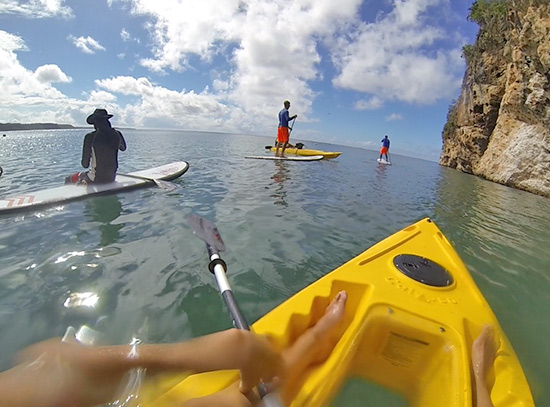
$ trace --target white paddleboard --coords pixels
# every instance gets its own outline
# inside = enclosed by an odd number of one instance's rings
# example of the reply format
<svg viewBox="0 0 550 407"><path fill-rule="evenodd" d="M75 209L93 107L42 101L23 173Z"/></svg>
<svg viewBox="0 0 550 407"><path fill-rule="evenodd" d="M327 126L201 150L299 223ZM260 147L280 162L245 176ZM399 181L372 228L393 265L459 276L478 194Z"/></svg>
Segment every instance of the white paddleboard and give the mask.
<svg viewBox="0 0 550 407"><path fill-rule="evenodd" d="M387 161L383 159L378 158L377 160L380 164L391 165L391 162Z"/></svg>
<svg viewBox="0 0 550 407"><path fill-rule="evenodd" d="M287 156L283 157L267 156L245 156L245 158L250 159L261 159L270 160L293 161L316 161L320 160L324 158L322 155L317 155L313 156Z"/></svg>
<svg viewBox="0 0 550 407"><path fill-rule="evenodd" d="M71 184L53 188L38 191L3 199L0 200L0 213L5 213L33 209L41 206L58 204L101 194L115 193L120 191L155 185L154 179L169 181L183 175L187 170L189 166L187 162L176 162L145 170L128 173L127 175L121 174L117 174L115 181L107 184L101 184L81 185Z"/></svg>

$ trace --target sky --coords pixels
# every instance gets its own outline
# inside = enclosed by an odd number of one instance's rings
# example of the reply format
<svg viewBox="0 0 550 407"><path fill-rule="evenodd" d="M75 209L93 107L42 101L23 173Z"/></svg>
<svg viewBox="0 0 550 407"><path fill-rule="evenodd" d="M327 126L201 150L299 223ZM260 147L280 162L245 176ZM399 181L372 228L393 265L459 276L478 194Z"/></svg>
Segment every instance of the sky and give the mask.
<svg viewBox="0 0 550 407"><path fill-rule="evenodd" d="M474 43L479 27L466 19L474 0L74 0L0 0L0 123L25 123L48 122L86 126L85 118L97 108L105 108L113 115L112 126L248 134L275 137L279 113L286 99L291 101L290 113L298 115L290 141L301 141L313 149L317 142L379 150L382 137L387 134L392 142L390 152L438 161L442 145L441 135L449 107L459 96L465 68L462 46Z"/></svg>

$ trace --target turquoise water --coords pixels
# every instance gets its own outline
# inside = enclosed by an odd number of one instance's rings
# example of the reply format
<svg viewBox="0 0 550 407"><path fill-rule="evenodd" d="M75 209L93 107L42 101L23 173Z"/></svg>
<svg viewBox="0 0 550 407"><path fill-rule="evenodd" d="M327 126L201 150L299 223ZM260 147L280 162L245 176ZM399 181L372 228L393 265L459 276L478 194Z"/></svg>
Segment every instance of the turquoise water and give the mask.
<svg viewBox="0 0 550 407"><path fill-rule="evenodd" d="M180 187L173 192L152 188L84 200L37 212L0 216L0 369L8 368L16 351L34 342L63 334L67 327L88 324L102 333L104 342L128 343L134 335L151 342L178 341L231 326L212 275L206 270L207 260L204 243L194 236L186 221L191 211L216 222L227 248L224 257L229 266L230 280L241 308L251 322L302 288L380 240L422 218L431 217L453 243L499 319L523 365L538 406L549 406L550 348L545 343L550 334L550 254L550 200L499 185L424 161L392 154L393 166L378 166L377 152L305 141L308 148L344 152L338 159L318 162L277 162L243 159L244 155L262 154L274 138L223 134L126 130L129 151L120 154L120 172L128 172L180 160L188 161L191 169L175 183ZM0 163L5 173L0 179L1 198L62 184L65 176L78 170L84 130L9 132L0 141ZM77 293L85 293L98 300L94 307L72 306Z"/></svg>

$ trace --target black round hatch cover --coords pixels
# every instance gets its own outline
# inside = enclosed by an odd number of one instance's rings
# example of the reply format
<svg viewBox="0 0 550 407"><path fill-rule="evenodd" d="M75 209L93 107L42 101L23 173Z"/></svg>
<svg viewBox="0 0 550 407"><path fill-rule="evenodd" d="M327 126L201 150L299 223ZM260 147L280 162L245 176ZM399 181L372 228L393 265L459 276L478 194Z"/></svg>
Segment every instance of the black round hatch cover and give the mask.
<svg viewBox="0 0 550 407"><path fill-rule="evenodd" d="M452 275L444 268L433 261L420 256L403 254L395 257L393 261L397 269L407 276L417 281L427 285L439 287L445 287L450 285L454 282Z"/></svg>

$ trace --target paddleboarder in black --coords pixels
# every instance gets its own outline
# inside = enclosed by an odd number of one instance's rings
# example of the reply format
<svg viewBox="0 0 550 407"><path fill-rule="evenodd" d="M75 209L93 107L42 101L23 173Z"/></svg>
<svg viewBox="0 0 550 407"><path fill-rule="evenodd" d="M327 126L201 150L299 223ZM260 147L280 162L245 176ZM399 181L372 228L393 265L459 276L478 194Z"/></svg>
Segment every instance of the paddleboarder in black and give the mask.
<svg viewBox="0 0 550 407"><path fill-rule="evenodd" d="M121 132L113 128L108 120L114 116L107 113L106 109L96 109L93 114L87 118L87 123L94 125L95 131L87 134L84 139L82 157L81 163L84 168L90 168L87 171L74 174L66 178L65 183L81 183L85 184L94 183L109 183L114 181L118 167L118 151L125 151L127 147L125 140Z"/></svg>

